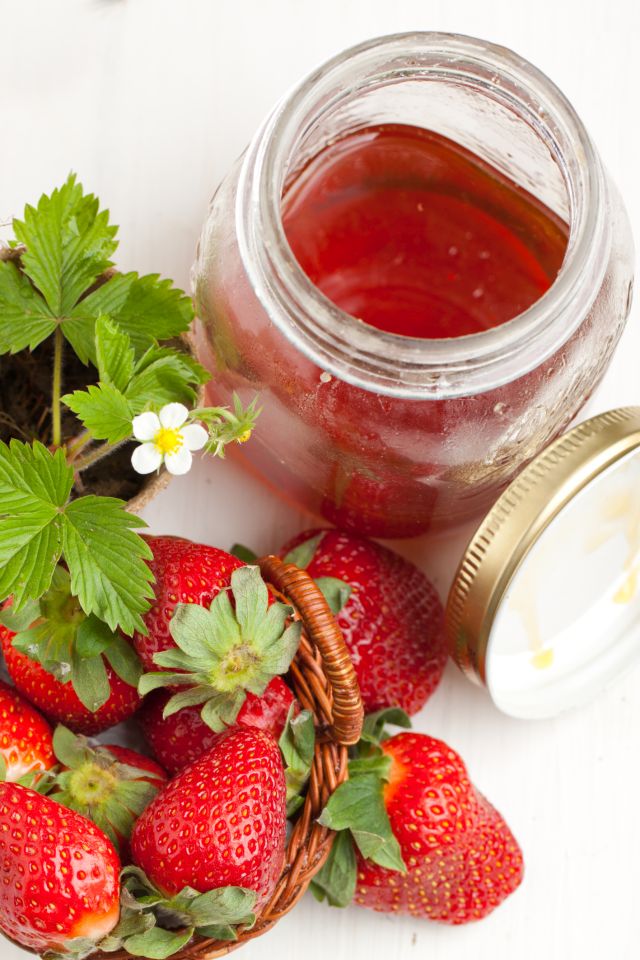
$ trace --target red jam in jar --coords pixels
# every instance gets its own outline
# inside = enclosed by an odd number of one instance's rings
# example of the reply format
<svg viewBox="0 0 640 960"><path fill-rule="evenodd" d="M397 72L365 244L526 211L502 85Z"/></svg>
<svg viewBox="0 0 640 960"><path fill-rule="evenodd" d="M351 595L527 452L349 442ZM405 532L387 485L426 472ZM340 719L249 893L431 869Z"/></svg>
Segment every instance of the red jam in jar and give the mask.
<svg viewBox="0 0 640 960"><path fill-rule="evenodd" d="M517 472L571 422L603 376L629 313L634 251L624 208L579 117L553 83L518 55L480 40L447 34L415 33L373 40L343 53L312 74L279 103L214 196L193 271L199 357L214 375L208 389L211 402L229 402L236 391L246 402L258 394L262 413L242 455L276 490L329 521L377 537L399 537L456 525L487 509Z"/></svg>
<svg viewBox="0 0 640 960"><path fill-rule="evenodd" d="M408 337L434 339L469 335L500 325L526 310L548 290L559 272L567 245L568 226L541 202L471 152L443 136L414 126L388 124L359 130L337 140L315 155L287 186L283 201L283 227L292 251L312 282L340 309L381 330Z"/></svg>

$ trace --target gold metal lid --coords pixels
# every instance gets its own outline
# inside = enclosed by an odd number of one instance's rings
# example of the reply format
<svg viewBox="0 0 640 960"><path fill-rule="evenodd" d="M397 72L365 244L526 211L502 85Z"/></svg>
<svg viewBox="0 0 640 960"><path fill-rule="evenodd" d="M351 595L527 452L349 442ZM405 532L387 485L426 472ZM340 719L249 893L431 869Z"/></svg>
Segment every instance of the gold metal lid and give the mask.
<svg viewBox="0 0 640 960"><path fill-rule="evenodd" d="M640 650L640 616L620 606L626 599L636 601L636 579L640 557L640 406L613 410L586 421L552 443L525 468L500 497L468 545L449 594L446 619L453 658L472 680L488 685L495 702L503 707L491 689L491 655L496 642L498 621L502 623L500 644L511 656L514 689L505 711L519 716L550 715L581 699L579 670L591 690L602 671L605 681L622 669L632 650ZM571 642L576 667L568 657L545 677L543 670L554 658L554 648L535 641L529 646L530 660L537 672L529 681L522 655L529 625L518 640L519 622L503 614L517 585L522 602L548 621L547 632L561 636L564 644ZM571 623L582 617L583 610L590 616L581 628L586 636L589 625L603 633L609 614L616 619L610 640L581 653L577 637L570 638ZM538 584L525 578L536 565ZM548 702L539 709L533 699L539 695ZM632 642L629 635L637 621L639 634ZM625 656L616 654L612 646L619 641ZM584 592L576 593L584 574ZM560 683L567 688L567 704ZM553 695L549 695L549 684L555 684Z"/></svg>

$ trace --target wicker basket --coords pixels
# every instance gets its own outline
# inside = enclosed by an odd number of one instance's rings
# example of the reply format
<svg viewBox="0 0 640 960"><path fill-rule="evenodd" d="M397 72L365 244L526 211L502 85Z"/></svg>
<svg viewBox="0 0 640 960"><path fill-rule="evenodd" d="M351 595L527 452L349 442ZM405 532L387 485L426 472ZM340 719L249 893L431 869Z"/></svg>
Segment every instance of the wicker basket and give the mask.
<svg viewBox="0 0 640 960"><path fill-rule="evenodd" d="M251 940L265 933L297 904L329 855L335 834L317 823L317 818L337 786L347 778L347 748L358 741L362 728L363 708L355 672L340 630L320 590L306 572L272 555L258 561L264 578L277 598L291 605L304 627L301 642L291 668L292 685L300 704L314 714L316 725L316 744L314 762L304 804L292 828L285 855L285 863L280 879L270 900L261 910L253 928L239 930L238 940L233 943L195 938L185 948L173 955L172 960L209 960L226 955ZM130 960L131 955L123 950L116 953L94 954L106 960Z"/></svg>

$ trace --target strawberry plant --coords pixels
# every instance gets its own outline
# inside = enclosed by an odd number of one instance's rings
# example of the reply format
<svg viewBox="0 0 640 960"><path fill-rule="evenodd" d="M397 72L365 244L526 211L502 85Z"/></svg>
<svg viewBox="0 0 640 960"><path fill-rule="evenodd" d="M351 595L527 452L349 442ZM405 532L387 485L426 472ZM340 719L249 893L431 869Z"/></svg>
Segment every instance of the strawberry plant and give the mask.
<svg viewBox="0 0 640 960"><path fill-rule="evenodd" d="M191 356L181 339L194 317L191 299L165 279L113 271L117 229L94 197L73 176L13 222L14 240L0 258L0 360L3 384L11 383L24 408L22 367L10 366L19 357L29 369L50 370L50 396L36 422L19 421L14 407L0 412L0 577L0 600L10 600L0 614L4 651L7 635L16 652L33 663L31 674L21 658L8 656L9 671L22 677L27 688L42 686L35 666L52 676L50 701L66 702L57 717L73 725L73 716L119 701L106 719L116 723L136 707L139 699L118 689L122 683L134 692L141 670L134 651L124 638L147 632L143 619L153 596L150 548L137 532L145 523L125 510L125 499L97 494L95 476L111 481L121 469L143 476L163 468L176 475L188 472L195 449L223 457L227 443L248 440L256 416L255 403L244 409L236 397L233 409L197 406L199 393L209 375ZM81 716L76 729L94 732Z"/></svg>

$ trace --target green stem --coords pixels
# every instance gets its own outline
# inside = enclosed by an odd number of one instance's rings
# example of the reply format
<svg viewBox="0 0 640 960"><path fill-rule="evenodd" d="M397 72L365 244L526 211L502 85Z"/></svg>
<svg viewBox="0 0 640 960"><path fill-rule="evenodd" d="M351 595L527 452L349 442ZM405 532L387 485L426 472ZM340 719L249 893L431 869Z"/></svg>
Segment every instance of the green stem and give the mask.
<svg viewBox="0 0 640 960"><path fill-rule="evenodd" d="M64 343L61 326L59 324L55 329L54 340L53 375L52 394L52 439L54 448L58 448L61 444L61 392L62 370L63 347Z"/></svg>
<svg viewBox="0 0 640 960"><path fill-rule="evenodd" d="M106 442L101 444L92 451L88 453L83 457L78 460L73 462L73 467L76 472L81 472L98 462L115 451L131 438L128 438L116 444L110 444Z"/></svg>

